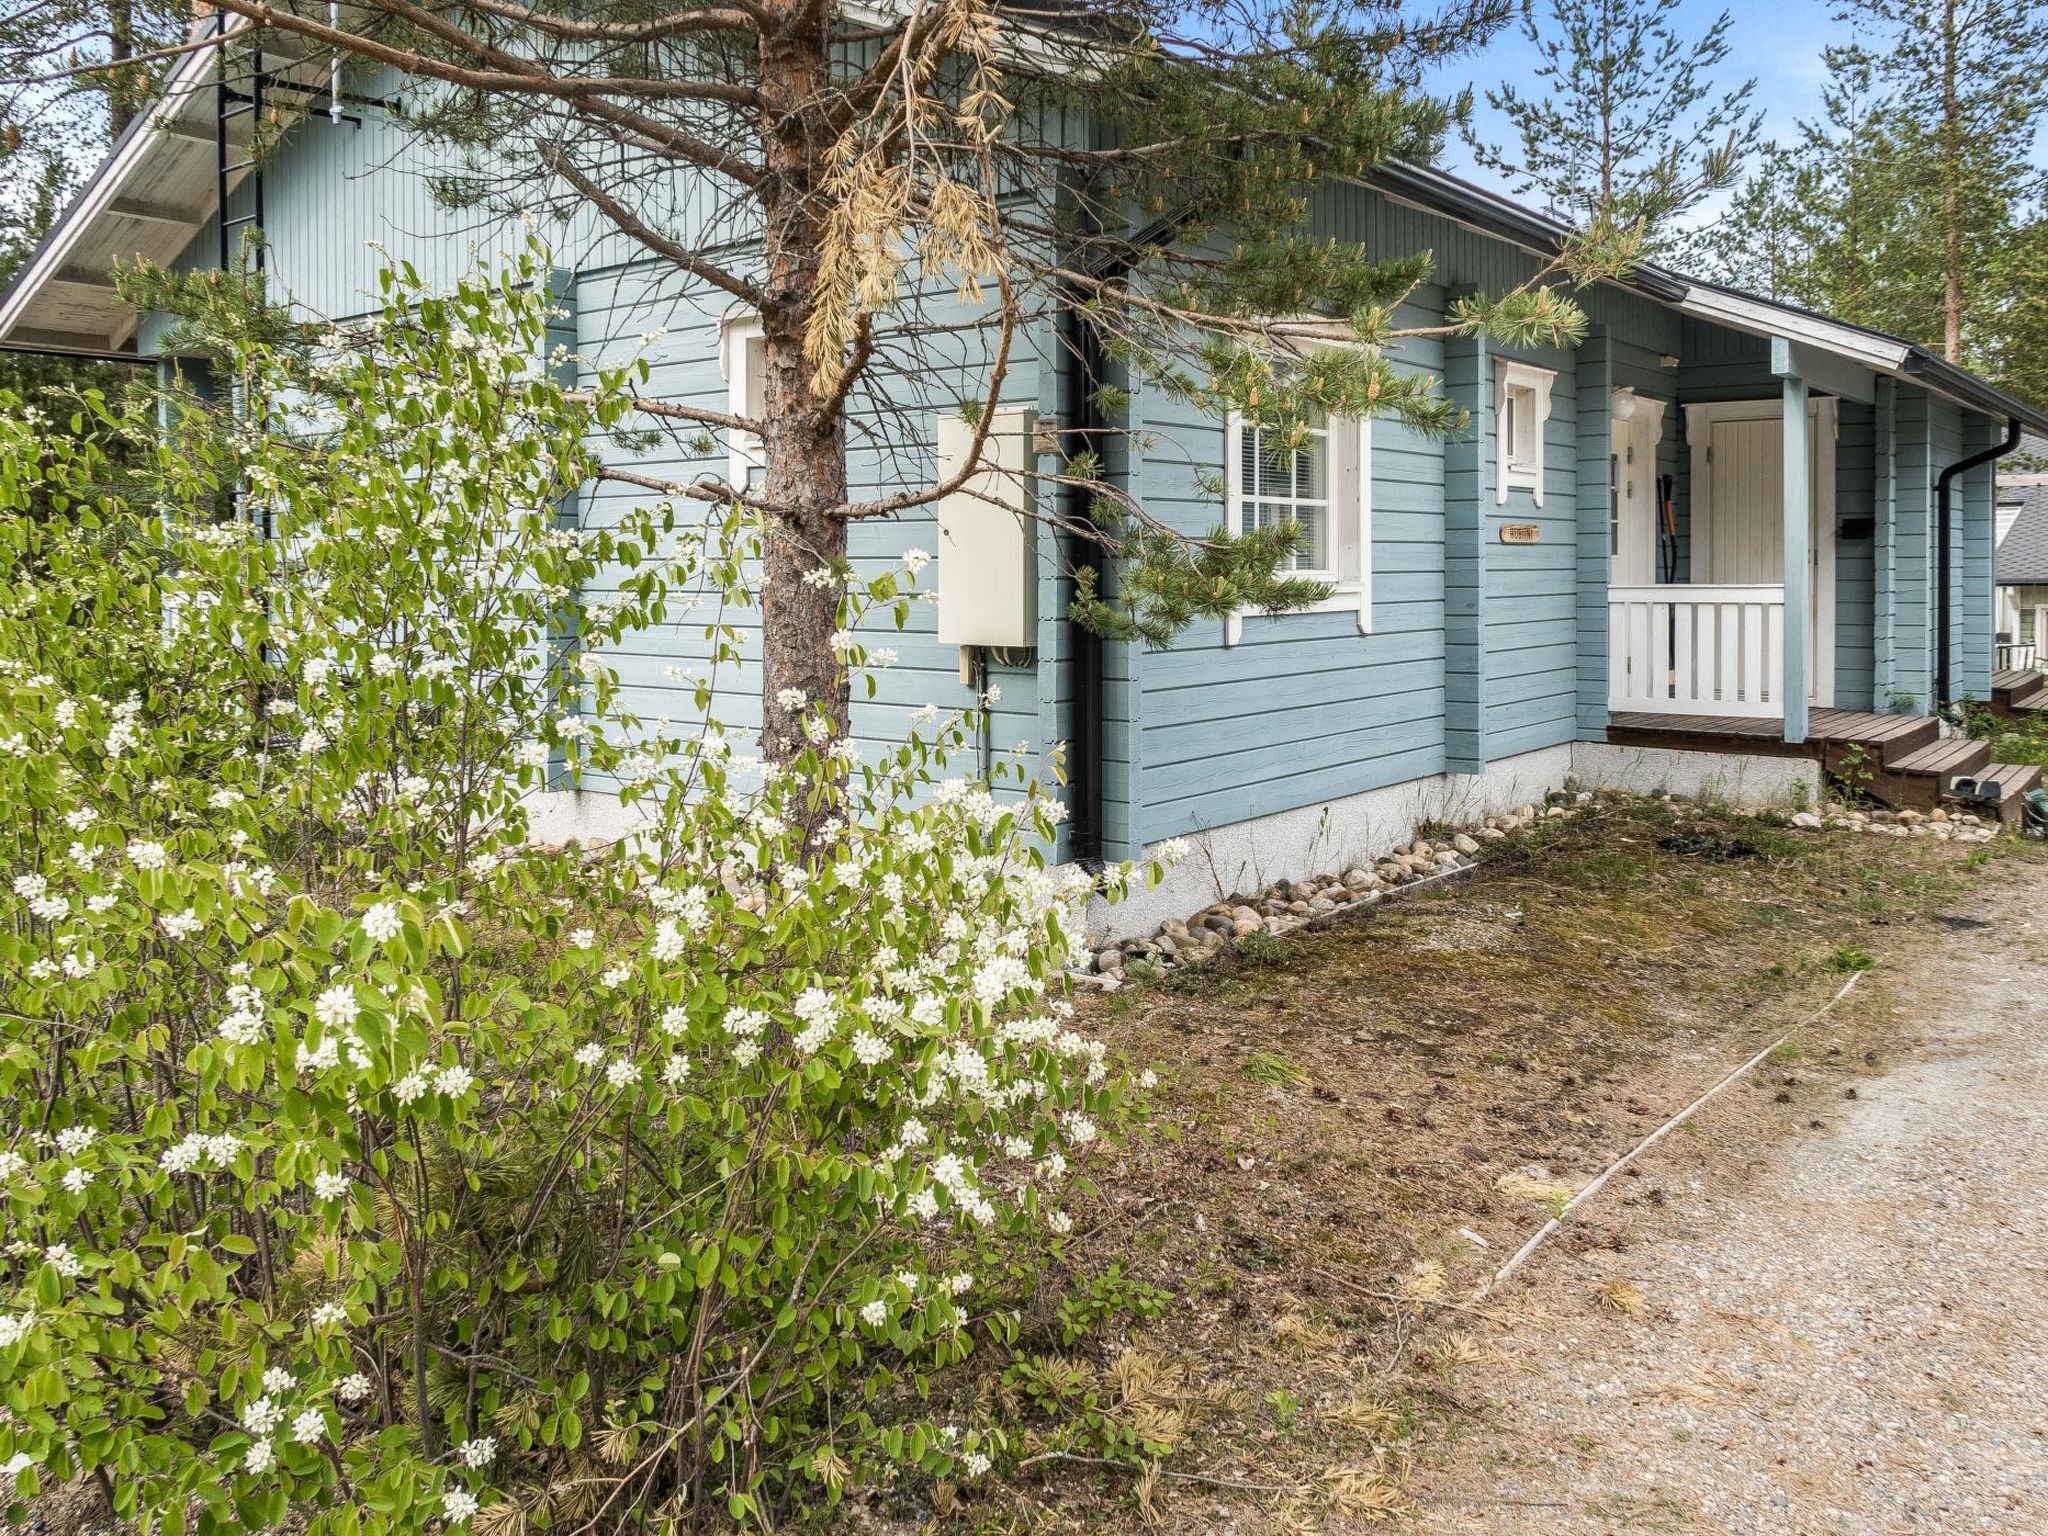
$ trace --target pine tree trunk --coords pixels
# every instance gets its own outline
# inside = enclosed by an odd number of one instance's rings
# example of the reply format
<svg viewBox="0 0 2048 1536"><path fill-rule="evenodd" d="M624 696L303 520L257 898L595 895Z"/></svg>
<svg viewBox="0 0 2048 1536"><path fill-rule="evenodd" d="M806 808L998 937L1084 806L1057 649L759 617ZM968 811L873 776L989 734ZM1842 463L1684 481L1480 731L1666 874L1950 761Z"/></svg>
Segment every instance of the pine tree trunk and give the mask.
<svg viewBox="0 0 2048 1536"><path fill-rule="evenodd" d="M110 61L117 64L132 59L134 52L134 30L131 0L110 0L107 12ZM108 93L109 137L117 140L135 116L131 84L123 77L116 74L110 77Z"/></svg>
<svg viewBox="0 0 2048 1536"><path fill-rule="evenodd" d="M1962 292L1959 186L1962 124L1957 92L1957 76L1960 39L1957 33L1956 0L1945 0L1943 11L1943 120L1941 129L1943 153L1943 298L1944 354L1947 362L1960 364Z"/></svg>
<svg viewBox="0 0 2048 1536"><path fill-rule="evenodd" d="M838 580L806 580L809 573L842 561L847 549L846 524L828 514L847 500L846 436L843 412L820 401L811 388L812 370L803 355L804 329L818 297L825 203L822 187L831 132L818 116L820 103L830 100L830 53L823 19L829 8L808 6L791 4L789 25L763 38L761 68L765 146L763 324L766 358L763 410L764 500L769 506L761 604L763 752L772 761L786 761L803 747L803 713L822 703L842 735L848 725L849 689L843 663L831 644L844 585ZM799 692L806 705L794 712L781 701Z"/></svg>

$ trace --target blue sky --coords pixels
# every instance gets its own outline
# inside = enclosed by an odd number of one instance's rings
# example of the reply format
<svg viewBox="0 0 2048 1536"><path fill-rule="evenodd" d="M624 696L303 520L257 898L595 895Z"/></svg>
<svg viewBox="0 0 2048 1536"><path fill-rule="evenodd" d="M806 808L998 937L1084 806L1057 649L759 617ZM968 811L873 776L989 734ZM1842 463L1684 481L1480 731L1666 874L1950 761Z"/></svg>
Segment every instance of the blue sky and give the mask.
<svg viewBox="0 0 2048 1536"><path fill-rule="evenodd" d="M1730 13L1731 58L1725 67L1728 85L1752 77L1756 80L1755 101L1765 110L1765 137L1791 138L1800 118L1818 116L1826 76L1821 53L1827 44L1848 40L1849 26L1832 20L1833 5L1817 0L1682 0L1674 24L1683 36L1702 34L1724 9ZM1445 72L1445 83L1529 80L1535 65L1535 52L1517 26ZM1485 104L1482 90L1476 93L1475 128L1494 142L1512 142L1512 133ZM1494 185L1496 181L1473 166L1468 148L1459 140L1448 147L1444 161L1450 170ZM1539 18L1547 11L1546 0L1535 0Z"/></svg>

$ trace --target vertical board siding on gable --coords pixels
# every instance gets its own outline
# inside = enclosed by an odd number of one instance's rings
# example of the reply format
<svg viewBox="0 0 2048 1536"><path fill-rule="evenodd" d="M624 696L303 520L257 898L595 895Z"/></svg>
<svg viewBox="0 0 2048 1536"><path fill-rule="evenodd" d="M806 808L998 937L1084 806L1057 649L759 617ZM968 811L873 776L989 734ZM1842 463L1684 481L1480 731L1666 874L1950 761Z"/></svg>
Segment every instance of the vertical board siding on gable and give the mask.
<svg viewBox="0 0 2048 1536"><path fill-rule="evenodd" d="M1835 708L1870 709L1882 703L1875 695L1874 602L1875 447L1875 413L1871 405L1845 399L1839 402L1835 464L1836 500L1835 616L1834 633ZM1859 521L1870 532L1854 540L1842 537L1842 528Z"/></svg>
<svg viewBox="0 0 2048 1536"><path fill-rule="evenodd" d="M1389 419L1372 427L1372 633L1361 634L1353 612L1248 617L1238 646L1225 646L1222 624L1203 622L1139 660L1137 838L1143 843L1349 795L1441 771L1443 707L1442 446ZM1144 433L1134 465L1132 488L1149 510L1186 532L1206 531L1225 520L1214 486L1224 459L1221 422L1153 392L1144 396ZM1396 366L1437 373L1442 344L1433 337L1402 341ZM1432 324L1441 313L1441 294L1425 288L1396 317L1401 326Z"/></svg>

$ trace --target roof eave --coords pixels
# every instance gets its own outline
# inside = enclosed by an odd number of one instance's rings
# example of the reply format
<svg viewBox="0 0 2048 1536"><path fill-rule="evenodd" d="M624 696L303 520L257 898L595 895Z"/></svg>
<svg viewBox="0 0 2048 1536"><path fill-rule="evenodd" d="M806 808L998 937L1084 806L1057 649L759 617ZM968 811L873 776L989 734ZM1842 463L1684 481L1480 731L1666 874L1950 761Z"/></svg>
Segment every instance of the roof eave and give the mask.
<svg viewBox="0 0 2048 1536"><path fill-rule="evenodd" d="M0 341L12 336L23 320L29 304L63 267L95 217L105 212L135 169L145 161L152 146L171 137L164 124L178 115L196 90L205 84L214 67L214 49L201 47L183 56L167 78L158 97L133 119L111 146L107 154L0 293ZM195 233L208 215L199 212L190 226ZM241 29L239 18L227 27L229 34Z"/></svg>

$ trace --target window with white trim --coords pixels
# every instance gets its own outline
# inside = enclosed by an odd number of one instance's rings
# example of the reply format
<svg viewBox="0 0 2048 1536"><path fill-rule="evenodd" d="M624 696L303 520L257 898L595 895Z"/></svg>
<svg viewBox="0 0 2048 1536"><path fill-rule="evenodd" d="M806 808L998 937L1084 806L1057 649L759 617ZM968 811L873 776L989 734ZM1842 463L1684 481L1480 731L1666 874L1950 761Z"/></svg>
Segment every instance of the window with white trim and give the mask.
<svg viewBox="0 0 2048 1536"><path fill-rule="evenodd" d="M1544 426L1550 415L1554 371L1507 359L1495 361L1495 454L1497 465L1497 502L1505 503L1512 489L1528 490L1539 507L1543 502Z"/></svg>
<svg viewBox="0 0 2048 1536"><path fill-rule="evenodd" d="M1279 573L1327 583L1333 590L1312 612L1354 611L1361 634L1371 629L1370 566L1370 421L1344 418L1314 421L1298 436L1274 431L1230 412L1226 422L1225 448L1226 527L1235 534L1291 522L1299 528L1299 539ZM1226 644L1238 644L1245 619L1269 616L1251 608L1233 615L1226 624Z"/></svg>
<svg viewBox="0 0 2048 1536"><path fill-rule="evenodd" d="M1241 530L1248 532L1293 522L1299 531L1297 541L1282 569L1293 575L1319 577L1328 575L1330 520L1330 435L1326 421L1306 426L1292 447L1287 439L1295 436L1241 420L1238 424L1238 487Z"/></svg>
<svg viewBox="0 0 2048 1536"><path fill-rule="evenodd" d="M748 312L727 317L721 331L721 368L728 385L727 412L759 420L765 414L765 336L759 318ZM765 462L763 446L757 434L728 429L728 482L736 487L757 487L763 477Z"/></svg>

